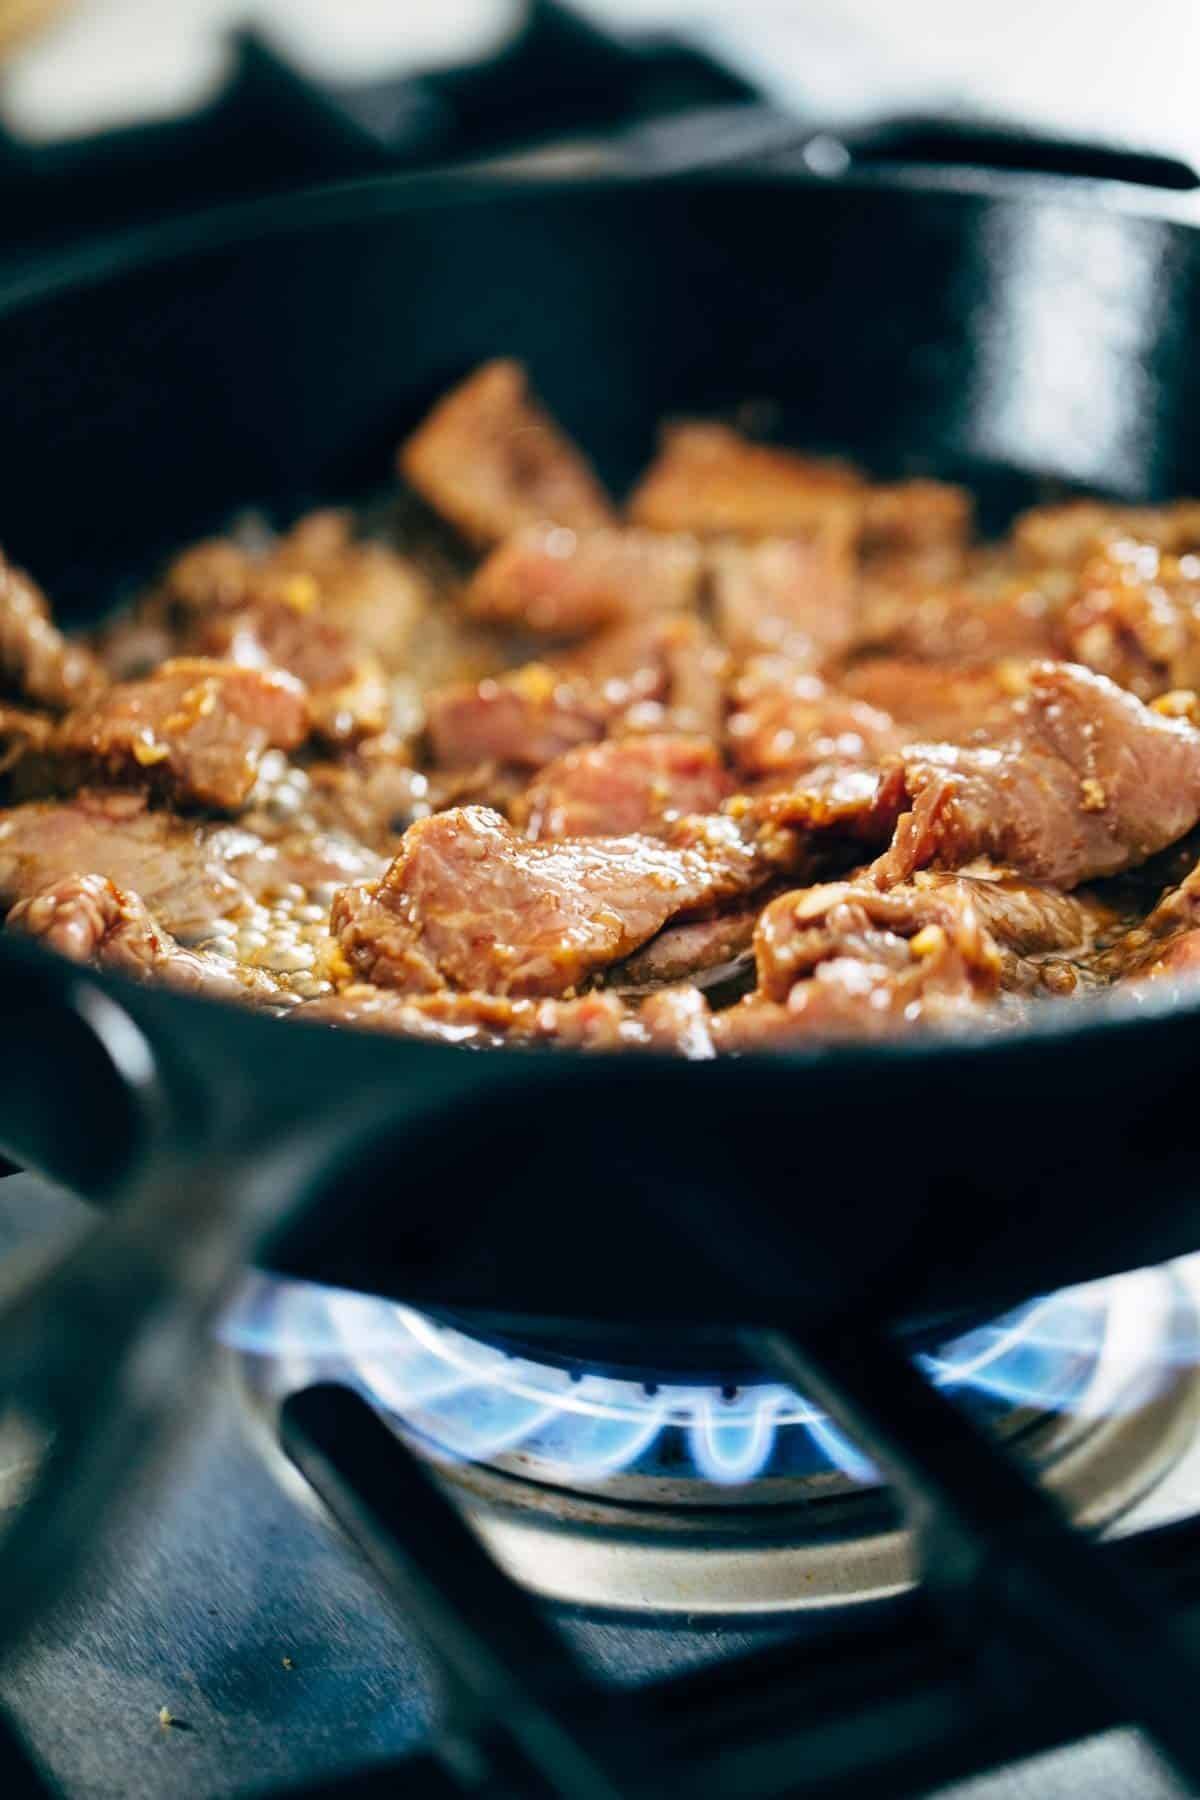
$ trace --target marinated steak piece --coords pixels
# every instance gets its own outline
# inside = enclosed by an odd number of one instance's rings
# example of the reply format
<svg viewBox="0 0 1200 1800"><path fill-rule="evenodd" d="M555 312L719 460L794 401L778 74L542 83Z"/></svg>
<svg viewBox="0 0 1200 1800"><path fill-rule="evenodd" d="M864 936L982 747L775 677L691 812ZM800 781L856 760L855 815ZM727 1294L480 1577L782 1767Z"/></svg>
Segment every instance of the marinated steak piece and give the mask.
<svg viewBox="0 0 1200 1800"><path fill-rule="evenodd" d="M717 543L708 552L714 621L719 635L735 656L743 657L766 651L778 653L801 665L818 668L847 651L856 634L857 594L849 542L837 542L827 533L813 540L772 538L752 544Z"/></svg>
<svg viewBox="0 0 1200 1800"><path fill-rule="evenodd" d="M242 1000L277 1006L294 1004L294 998L279 979L266 972L209 952L185 949L157 924L138 895L121 889L105 877L93 874L67 877L14 906L5 921L7 929L35 938L51 949L76 961L94 963L136 980L162 982L175 989L230 1000Z"/></svg>
<svg viewBox="0 0 1200 1800"><path fill-rule="evenodd" d="M312 727L327 741L336 744L383 732L388 720L389 693L381 664L373 654L355 649L341 626L323 617L297 611L287 603L260 603L251 609L213 614L192 634L191 647L200 654L250 669L285 671L304 684L308 692Z"/></svg>
<svg viewBox="0 0 1200 1800"><path fill-rule="evenodd" d="M755 443L723 424L691 422L670 426L663 431L659 453L629 501L629 515L634 523L658 531L683 531L701 536L740 535L753 537L830 534L844 546L858 531L862 514L863 478L849 466Z"/></svg>
<svg viewBox="0 0 1200 1800"><path fill-rule="evenodd" d="M740 775L750 781L801 773L824 764L873 765L899 750L907 735L888 712L827 684L821 677L783 657L757 657L747 665L733 687L734 708L727 723L728 751Z"/></svg>
<svg viewBox="0 0 1200 1800"><path fill-rule="evenodd" d="M1002 958L1002 987L1025 992L1042 987L1059 994L1074 990L1076 968L1085 965L1098 943L1114 934L1120 925L1120 911L1094 895L1081 892L1067 894L1051 888L1034 885L999 871L952 875L920 870L913 878L912 891L919 896L938 891L955 893L968 901L999 947Z"/></svg>
<svg viewBox="0 0 1200 1800"><path fill-rule="evenodd" d="M612 509L588 463L531 395L524 369L511 359L488 362L440 401L399 452L400 471L427 502L476 546L486 548L525 526L547 521L582 531L612 523Z"/></svg>
<svg viewBox="0 0 1200 1800"><path fill-rule="evenodd" d="M1191 829L1200 815L1200 733L1182 721L1161 717L1102 677L1070 664L1042 663L1031 672L1029 696L1013 703L1011 724L985 744L911 746L902 754L903 778L910 809L898 822L892 844L872 870L880 886L892 886L928 864L957 870L979 855L1038 881L1068 889L1139 863Z"/></svg>
<svg viewBox="0 0 1200 1800"><path fill-rule="evenodd" d="M868 560L893 562L902 567L906 561L925 570L939 566L949 573L960 563L971 538L973 511L971 496L964 488L936 480L915 478L890 484L871 485L864 497L860 550Z"/></svg>
<svg viewBox="0 0 1200 1800"><path fill-rule="evenodd" d="M645 1044L646 1038L633 1015L613 995L594 993L573 999L512 999L478 992L406 994L357 982L294 1011L291 1016L303 1022L358 1027L419 1039L485 1049L506 1044L555 1044L585 1049L611 1049Z"/></svg>
<svg viewBox="0 0 1200 1800"><path fill-rule="evenodd" d="M744 986L749 964L746 954L751 946L758 915L757 901L734 907L711 918L668 925L607 975L607 984L627 993L656 989L689 980L704 988Z"/></svg>
<svg viewBox="0 0 1200 1800"><path fill-rule="evenodd" d="M717 738L722 728L729 657L702 620L690 616L678 615L610 629L593 637L562 660L562 668L591 686L605 708L610 730L699 733Z"/></svg>
<svg viewBox="0 0 1200 1800"><path fill-rule="evenodd" d="M733 787L713 743L706 737L647 735L614 739L568 752L544 768L513 808L513 817L531 839L620 836L641 832L657 835L685 814L716 812Z"/></svg>
<svg viewBox="0 0 1200 1800"><path fill-rule="evenodd" d="M507 675L434 689L426 698L426 728L434 762L448 768L474 768L484 762L534 770L576 746L602 737L607 719L603 702L586 681L574 680L550 663L532 663Z"/></svg>
<svg viewBox="0 0 1200 1800"><path fill-rule="evenodd" d="M58 713L97 693L104 685L103 671L90 652L84 646L70 642L52 623L48 601L30 577L7 562L0 553L0 688L18 698Z"/></svg>
<svg viewBox="0 0 1200 1800"><path fill-rule="evenodd" d="M754 938L760 993L769 1000L786 1001L796 984L814 975L822 965L852 959L869 969L909 977L919 969L921 989L933 975L943 992L948 984L956 994L964 985L973 998L998 989L1001 970L1000 954L973 905L970 890L960 885L902 889L884 893L864 881L836 883L782 895L764 908ZM875 1008L878 983L873 973L867 991ZM837 976L840 990L854 985L844 971Z"/></svg>
<svg viewBox="0 0 1200 1800"><path fill-rule="evenodd" d="M1071 658L1104 674L1144 699L1151 699L1169 689L1193 689L1200 685L1200 556L1172 557L1147 544L1120 540L1083 563L1076 596L1062 619L1062 640Z"/></svg>
<svg viewBox="0 0 1200 1800"><path fill-rule="evenodd" d="M386 675L406 668L418 629L432 602L430 583L413 562L380 543L353 540L346 514L327 512L309 515L267 548L254 551L226 539L195 545L168 567L162 588L149 602L147 620L160 616L178 647L190 653L222 657L250 667L279 667L299 677L309 689L315 728L333 744L384 730L390 706Z"/></svg>
<svg viewBox="0 0 1200 1800"><path fill-rule="evenodd" d="M248 891L229 866L246 842L239 831L214 835L211 827L149 811L144 794L83 792L70 801L31 803L0 814L0 905L36 895L60 880L94 872L110 878L119 888L136 891L174 934L195 942L207 937L216 921L246 903Z"/></svg>
<svg viewBox="0 0 1200 1800"><path fill-rule="evenodd" d="M1166 890L1143 920L1118 935L1113 933L1083 965L1087 977L1104 984L1162 977L1189 978L1200 966L1200 867L1194 868L1180 882Z"/></svg>
<svg viewBox="0 0 1200 1800"><path fill-rule="evenodd" d="M431 992L448 987L512 996L565 994L646 941L671 918L717 906L759 879L752 854L724 821L685 822L677 845L640 836L530 844L487 809L463 807L412 825L383 881L343 890L335 900L330 922L351 967L369 981L411 992Z"/></svg>
<svg viewBox="0 0 1200 1800"><path fill-rule="evenodd" d="M476 619L565 638L576 637L610 625L638 621L656 613L688 610L698 603L702 570L701 547L690 537L611 528L579 532L565 526L542 522L524 527L495 549L475 574L466 591L467 608Z"/></svg>
<svg viewBox="0 0 1200 1800"><path fill-rule="evenodd" d="M1038 568L1075 566L1096 551L1121 539L1154 546L1176 557L1200 551L1200 502L1186 499L1162 506L1128 506L1092 500L1078 500L1034 508L1021 515L1013 525L1011 539L1016 556L1028 566Z"/></svg>
<svg viewBox="0 0 1200 1800"><path fill-rule="evenodd" d="M66 716L53 736L50 753L58 773L57 785L76 786L81 781L149 784L180 802L233 811L244 803L252 790L261 757L270 746L293 750L308 734L309 716L305 689L293 678L277 670L258 671L204 659L180 659L166 663L143 681L118 684Z"/></svg>
<svg viewBox="0 0 1200 1800"><path fill-rule="evenodd" d="M940 664L977 665L994 663L999 659L1055 656L1059 651L1058 619L1072 589L1070 576L1050 570L1034 577L1014 576L1004 566L983 571L974 577L931 587L926 580L895 577L869 579L864 583L858 618L858 649Z"/></svg>
<svg viewBox="0 0 1200 1800"><path fill-rule="evenodd" d="M1010 718L1012 701L1028 691L1032 663L1011 657L987 665L943 666L897 657L872 657L846 667L837 677L840 691L892 718L903 742L917 737L967 741Z"/></svg>
<svg viewBox="0 0 1200 1800"><path fill-rule="evenodd" d="M332 896L344 883L378 874L382 861L363 847L309 830L270 844L240 826L186 820L149 808L143 794L84 791L69 801L32 803L0 813L0 908L37 895L59 882L85 874L105 877L119 889L139 895L159 925L186 946L209 946L227 957L289 975L300 992L310 976L319 992L329 940L328 913Z"/></svg>
<svg viewBox="0 0 1200 1800"><path fill-rule="evenodd" d="M718 734L723 706L724 653L699 620L678 616L602 632L571 654L528 664L515 670L471 684L456 684L433 690L426 698L427 731L434 762L446 768L471 768L488 763L520 769L537 769L570 749L618 730Z"/></svg>
<svg viewBox="0 0 1200 1800"><path fill-rule="evenodd" d="M436 792L428 777L413 766L409 749L390 734L370 738L338 760L310 762L304 770L288 769L284 781L301 781L293 804L278 811L277 823L294 830L313 825L325 831L341 831L388 856L395 854L399 838L413 821L435 809ZM256 812L247 817L246 824L274 835ZM273 797L269 792L262 798L270 817Z"/></svg>

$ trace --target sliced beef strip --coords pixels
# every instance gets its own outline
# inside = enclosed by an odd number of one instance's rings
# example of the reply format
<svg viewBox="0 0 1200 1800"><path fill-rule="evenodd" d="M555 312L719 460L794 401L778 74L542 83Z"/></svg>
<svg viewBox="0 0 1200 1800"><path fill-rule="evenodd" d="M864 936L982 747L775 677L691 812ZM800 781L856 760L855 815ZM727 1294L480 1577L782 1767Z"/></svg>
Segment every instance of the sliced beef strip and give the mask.
<svg viewBox="0 0 1200 1800"><path fill-rule="evenodd" d="M411 995L358 982L293 1010L289 1016L301 1022L366 1029L423 1040L481 1049L513 1045L552 1045L594 1051L643 1049L708 1061L714 1056L707 1005L695 989L678 989L652 996L636 1011L611 994L595 992L571 999L515 999L474 992Z"/></svg>
<svg viewBox="0 0 1200 1800"><path fill-rule="evenodd" d="M1066 654L1147 700L1171 689L1194 689L1200 685L1200 556L1173 557L1148 544L1121 540L1087 559L1081 567L1075 596L1064 615L1061 632Z"/></svg>
<svg viewBox="0 0 1200 1800"><path fill-rule="evenodd" d="M525 526L547 521L582 531L613 522L611 506L589 464L532 396L524 369L514 360L495 360L485 364L441 400L399 451L399 469L422 497L476 546L485 549Z"/></svg>
<svg viewBox="0 0 1200 1800"><path fill-rule="evenodd" d="M1173 978L1190 977L1200 965L1200 865L1164 892L1144 918L1119 934L1111 934L1083 964L1084 972L1094 981L1106 985L1117 982L1142 980L1160 976Z"/></svg>
<svg viewBox="0 0 1200 1800"><path fill-rule="evenodd" d="M750 966L749 953L760 908L756 900L724 910L711 918L668 925L606 976L606 984L627 994L655 990L686 980L707 989L745 986Z"/></svg>
<svg viewBox="0 0 1200 1800"><path fill-rule="evenodd" d="M730 657L702 620L684 614L624 625L598 634L560 660L564 672L590 686L605 710L609 730L696 733L718 738L722 729Z"/></svg>
<svg viewBox="0 0 1200 1800"><path fill-rule="evenodd" d="M651 734L614 739L570 751L544 768L512 809L512 817L531 839L622 836L637 833L659 834L686 813L714 813L733 788L714 743L706 737Z"/></svg>
<svg viewBox="0 0 1200 1800"><path fill-rule="evenodd" d="M964 487L926 478L913 478L888 484L871 484L864 496L859 550L868 561L887 561L902 566L909 561L919 568L939 567L952 570L963 558L972 535L973 511L972 497Z"/></svg>
<svg viewBox="0 0 1200 1800"><path fill-rule="evenodd" d="M840 692L887 715L895 724L894 740L909 741L915 736L965 741L1010 717L1012 701L1028 691L1032 662L1010 657L988 665L942 666L899 657L873 657L853 663L838 674L837 682ZM882 734L878 741L882 752L885 748Z"/></svg>
<svg viewBox="0 0 1200 1800"><path fill-rule="evenodd" d="M231 811L241 806L251 793L263 753L271 746L294 750L309 733L309 711L304 687L279 670L252 670L200 658L171 660L142 681L117 684L65 716L48 746L52 785L71 789L83 781L134 784L143 781L177 801Z"/></svg>
<svg viewBox="0 0 1200 1800"><path fill-rule="evenodd" d="M226 539L195 545L169 565L161 588L146 604L144 620L163 619L173 646L189 653L223 657L253 667L277 666L295 675L309 687L315 727L333 744L381 731L388 721L390 697L387 676L405 670L432 603L431 583L414 562L381 543L353 539L348 514L325 512L310 515L268 546L255 551Z"/></svg>
<svg viewBox="0 0 1200 1800"><path fill-rule="evenodd" d="M967 577L933 586L921 575L867 575L862 586L858 615L858 650L941 664L972 665L991 664L1002 658L1050 657L1060 653L1059 619L1073 589L1071 575L1053 570L1018 576L1002 561L994 566L985 562L978 572Z"/></svg>
<svg viewBox="0 0 1200 1800"><path fill-rule="evenodd" d="M824 764L873 765L900 749L907 735L887 711L826 682L821 676L783 656L753 658L744 668L732 688L733 706L726 726L728 751L741 778L751 782L804 772Z"/></svg>
<svg viewBox="0 0 1200 1800"><path fill-rule="evenodd" d="M594 993L571 999L501 997L479 992L405 993L356 982L331 995L316 999L291 1014L301 1022L360 1028L467 1047L490 1048L508 1044L554 1044L586 1049L612 1049L645 1044L646 1037L632 1013L613 995Z"/></svg>
<svg viewBox="0 0 1200 1800"><path fill-rule="evenodd" d="M614 628L597 636L571 654L526 665L502 675L436 689L426 697L426 725L434 762L444 768L471 768L483 763L534 770L582 743L594 742L613 730L718 734L724 702L725 655L699 620L679 617Z"/></svg>
<svg viewBox="0 0 1200 1800"><path fill-rule="evenodd" d="M982 870L969 874L952 875L919 870L913 878L912 891L919 896L939 892L956 893L968 901L997 944L1002 957L1002 986L1013 991L1033 992L1041 990L1060 995L1072 992L1098 945L1115 936L1122 923L1122 911L1097 894L1080 891L1071 894L1033 884L999 870Z"/></svg>
<svg viewBox="0 0 1200 1800"><path fill-rule="evenodd" d="M0 906L8 906L82 874L103 876L121 890L138 894L161 927L188 947L211 946L239 960L297 976L319 973L328 943L328 910L334 893L348 882L378 875L382 859L347 839L307 831L270 843L240 826L188 820L150 809L142 793L83 791L67 802L34 802L0 813Z"/></svg>
<svg viewBox="0 0 1200 1800"><path fill-rule="evenodd" d="M753 995L711 1018L711 1037L718 1051L736 1052L825 1038L888 1037L920 1027L972 1022L999 992L1002 963L998 948L973 907L970 894L959 888L884 894L860 879L780 895L763 910L754 940L760 987Z"/></svg>
<svg viewBox="0 0 1200 1800"><path fill-rule="evenodd" d="M156 922L140 897L98 874L64 877L31 897L18 902L7 915L6 928L33 938L75 961L92 963L140 981L156 981L177 990L277 1007L294 1004L295 998L276 975L209 952L185 949Z"/></svg>
<svg viewBox="0 0 1200 1800"><path fill-rule="evenodd" d="M27 574L10 565L0 553L0 687L17 698L56 712L64 711L98 693L106 683L100 664L88 649L65 638L52 622L47 598Z"/></svg>
<svg viewBox="0 0 1200 1800"><path fill-rule="evenodd" d="M578 637L610 625L635 622L657 613L688 610L698 604L703 565L700 547L692 537L613 528L579 532L565 526L542 522L525 527L499 545L479 568L465 591L469 613L480 620L562 638Z"/></svg>
<svg viewBox="0 0 1200 1800"><path fill-rule="evenodd" d="M863 880L830 884L781 895L763 910L754 936L760 995L772 1001L786 1001L797 983L812 977L823 964L848 959L903 977L919 969L923 988L932 970L941 984L953 970L951 985L955 990L966 980L973 997L993 993L999 988L1001 964L997 946L983 924L968 889L960 885L899 889L885 894ZM868 992L878 991L874 976Z"/></svg>
<svg viewBox="0 0 1200 1800"><path fill-rule="evenodd" d="M389 721L390 695L383 668L373 653L356 649L341 626L325 618L301 612L284 602L267 602L242 611L215 613L201 622L191 636L189 646L197 655L221 659L247 669L287 671L307 688L312 728L326 741L336 745L382 732Z"/></svg>
<svg viewBox="0 0 1200 1800"><path fill-rule="evenodd" d="M687 532L702 536L817 536L827 533L844 545L855 536L861 524L864 487L862 477L850 466L756 443L723 424L691 422L668 426L662 433L660 452L631 497L628 510L631 521L654 531Z"/></svg>
<svg viewBox="0 0 1200 1800"><path fill-rule="evenodd" d="M585 681L573 679L551 663L532 663L508 674L469 683L454 683L434 690L426 697L426 728L434 763L445 768L473 768L485 763L535 770L573 747L599 739L604 733L607 715L602 697Z"/></svg>
<svg viewBox="0 0 1200 1800"><path fill-rule="evenodd" d="M412 825L383 881L344 890L335 901L331 923L351 968L367 980L411 992L475 989L510 996L566 994L653 936L670 919L717 907L762 879L752 854L726 820L686 821L675 844L640 836L530 844L487 809L463 807Z"/></svg>
<svg viewBox="0 0 1200 1800"><path fill-rule="evenodd" d="M1184 499L1162 506L1127 506L1092 500L1076 500L1034 508L1021 515L1012 526L1011 541L1017 559L1032 568L1073 567L1101 548L1123 539L1151 545L1177 557L1200 551L1200 501Z"/></svg>
<svg viewBox="0 0 1200 1800"><path fill-rule="evenodd" d="M815 539L770 538L754 543L718 542L708 553L709 580L715 626L724 643L739 658L767 652L786 656L799 665L818 668L847 651L857 633L857 588L851 546L826 534Z"/></svg>
<svg viewBox="0 0 1200 1800"><path fill-rule="evenodd" d="M909 746L902 755L903 779L910 810L898 821L891 845L872 869L878 884L890 887L929 863L957 870L980 855L1040 882L1067 889L1140 863L1190 830L1200 816L1200 733L1182 721L1162 717L1102 677L1070 664L1042 663L1031 672L1029 695L1013 704L1012 721L987 744Z"/></svg>

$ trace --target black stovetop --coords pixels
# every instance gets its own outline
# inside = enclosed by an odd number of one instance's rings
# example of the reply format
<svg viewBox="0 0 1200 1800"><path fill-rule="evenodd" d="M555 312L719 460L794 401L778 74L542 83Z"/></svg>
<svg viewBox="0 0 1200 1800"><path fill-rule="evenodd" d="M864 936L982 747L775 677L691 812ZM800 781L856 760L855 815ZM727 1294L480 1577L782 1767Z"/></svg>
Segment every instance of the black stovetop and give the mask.
<svg viewBox="0 0 1200 1800"><path fill-rule="evenodd" d="M255 1448L232 1384L219 1379L206 1395L196 1395L197 1427L163 1485L133 1496L111 1539L100 1546L74 1598L45 1619L0 1678L0 1697L65 1800L223 1800L329 1781L385 1762L424 1744L439 1699L434 1667L414 1629L391 1609L349 1543L286 1493ZM557 1612L553 1619L593 1673L622 1687L723 1660L768 1642L827 1633L826 1614L756 1628L700 1622L654 1623ZM1168 1800L1179 1791L1131 1734L1114 1732L943 1793L965 1800ZM86 1210L70 1197L23 1174L0 1181L0 1255L72 1223Z"/></svg>

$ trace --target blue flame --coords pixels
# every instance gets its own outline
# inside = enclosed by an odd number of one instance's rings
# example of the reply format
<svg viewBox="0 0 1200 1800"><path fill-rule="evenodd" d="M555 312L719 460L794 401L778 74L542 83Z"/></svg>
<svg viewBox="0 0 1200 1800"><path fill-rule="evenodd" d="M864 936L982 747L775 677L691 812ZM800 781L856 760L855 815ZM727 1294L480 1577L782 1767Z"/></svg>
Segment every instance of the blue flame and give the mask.
<svg viewBox="0 0 1200 1800"><path fill-rule="evenodd" d="M442 1457L482 1461L514 1454L530 1472L552 1479L592 1483L628 1471L737 1487L763 1476L835 1472L862 1486L877 1482L875 1468L829 1419L789 1387L763 1382L729 1388L681 1383L647 1386L632 1379L577 1373L506 1354L398 1304L370 1296L255 1274L251 1276L221 1325L224 1342L259 1362L280 1392L323 1377L348 1381ZM1200 1357L1200 1255L1170 1265L1070 1289L1032 1303L917 1360L929 1377L987 1419L1024 1407L1097 1416L1140 1404L1176 1367Z"/></svg>

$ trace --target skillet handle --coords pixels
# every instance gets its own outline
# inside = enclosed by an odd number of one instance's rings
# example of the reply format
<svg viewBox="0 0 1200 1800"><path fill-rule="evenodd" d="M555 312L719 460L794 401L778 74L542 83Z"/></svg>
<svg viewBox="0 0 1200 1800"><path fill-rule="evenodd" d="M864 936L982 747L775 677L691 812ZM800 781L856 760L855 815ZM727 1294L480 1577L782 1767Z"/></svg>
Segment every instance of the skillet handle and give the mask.
<svg viewBox="0 0 1200 1800"><path fill-rule="evenodd" d="M0 1040L7 1046L0 1075L0 1154L79 1192L98 1193L109 1190L131 1163L142 1140L160 1119L163 1099L156 1060L145 1037L126 1010L80 970L47 968L48 958L28 954L11 935L0 940Z"/></svg>
<svg viewBox="0 0 1200 1800"><path fill-rule="evenodd" d="M887 166L975 168L1131 184L1165 191L1188 192L1200 187L1200 176L1187 162L1171 156L1115 144L1109 145L1023 129L1007 121L952 119L917 115L896 118L865 128L814 135L805 151L808 163L819 174L822 158L832 174L840 160L842 170Z"/></svg>
<svg viewBox="0 0 1200 1800"><path fill-rule="evenodd" d="M984 170L1129 184L1166 192L1190 192L1200 187L1200 176L1187 162L1167 155L1022 130L1007 122L943 119L918 115L883 120L869 125L814 127L772 104L739 104L697 109L627 129L609 145L615 166L643 175L682 176L749 166L792 171L832 179L871 169Z"/></svg>

